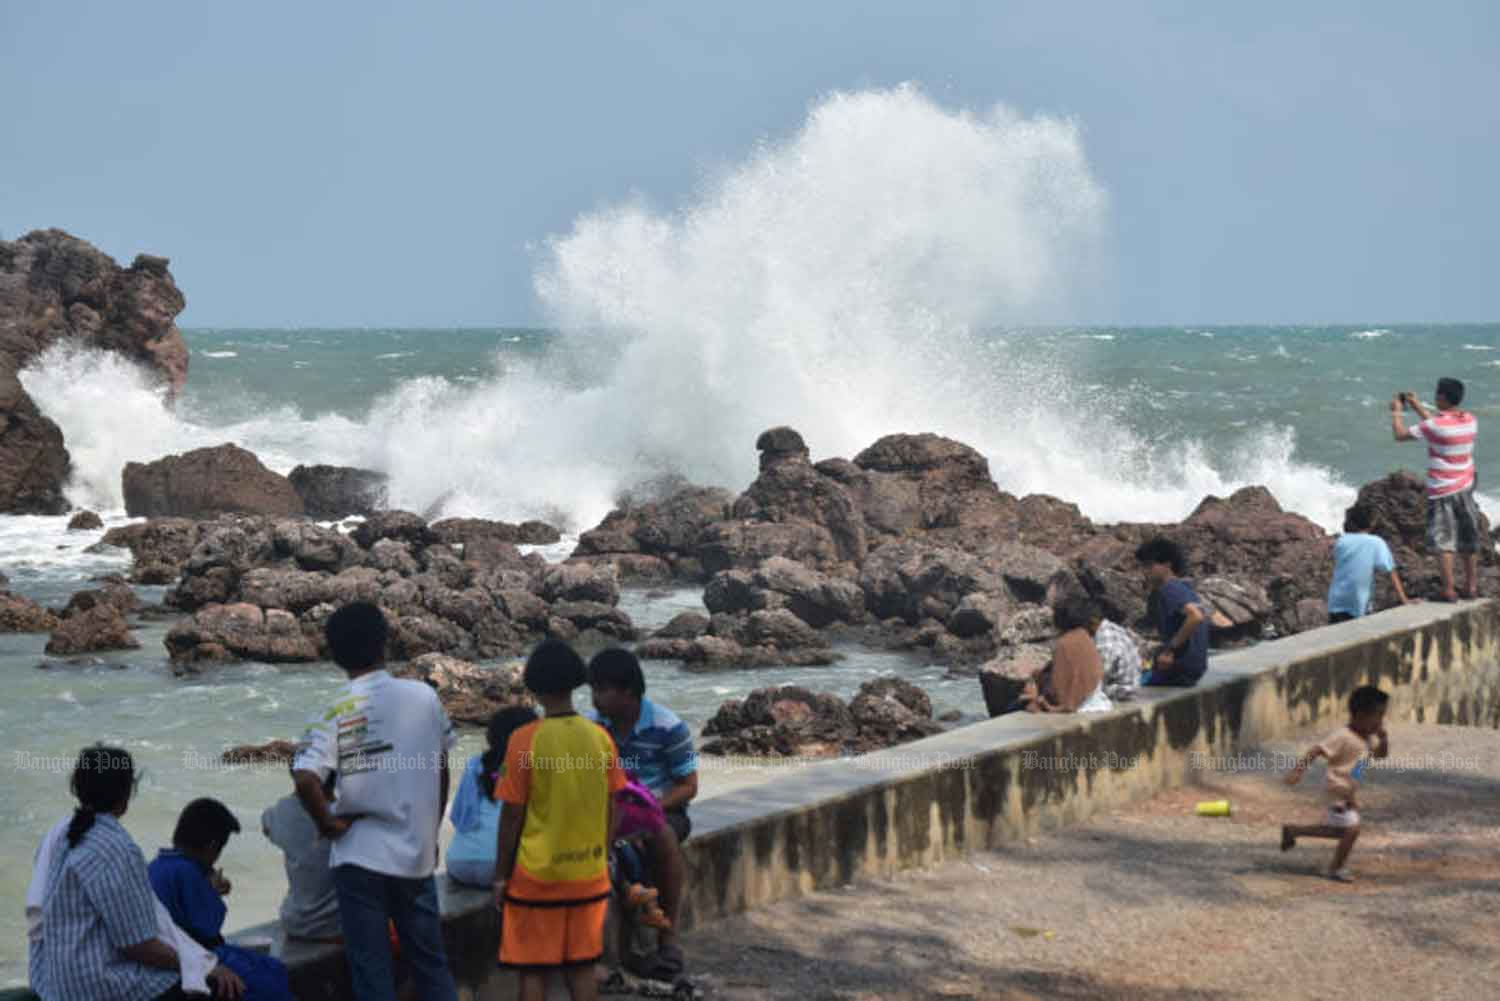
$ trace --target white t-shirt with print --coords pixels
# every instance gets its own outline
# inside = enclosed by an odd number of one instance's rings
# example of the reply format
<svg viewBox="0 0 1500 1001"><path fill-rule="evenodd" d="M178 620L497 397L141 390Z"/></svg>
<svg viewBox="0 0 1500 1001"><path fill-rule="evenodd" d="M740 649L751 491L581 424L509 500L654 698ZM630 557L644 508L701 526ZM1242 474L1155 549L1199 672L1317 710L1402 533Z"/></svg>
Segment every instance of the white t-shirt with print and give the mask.
<svg viewBox="0 0 1500 1001"><path fill-rule="evenodd" d="M422 682L396 679L383 669L356 678L342 687L326 710L312 720L295 757L293 769L316 772L322 780L337 772L335 814L358 817L347 832L332 844L331 866L350 864L400 878L426 878L436 869L438 828L440 823L439 764L458 739L434 690Z"/></svg>

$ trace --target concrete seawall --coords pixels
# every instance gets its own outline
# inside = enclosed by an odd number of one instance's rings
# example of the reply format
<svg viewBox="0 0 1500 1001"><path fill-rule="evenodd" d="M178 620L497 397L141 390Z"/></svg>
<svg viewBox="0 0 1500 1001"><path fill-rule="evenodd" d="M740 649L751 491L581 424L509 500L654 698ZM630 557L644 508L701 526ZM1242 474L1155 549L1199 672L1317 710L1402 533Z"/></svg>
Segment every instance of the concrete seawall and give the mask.
<svg viewBox="0 0 1500 1001"><path fill-rule="evenodd" d="M1361 684L1377 684L1392 694L1391 719L1500 727L1500 608L1485 601L1456 605L1419 605L1213 657L1209 673L1195 689L1148 689L1139 700L1105 714L1086 716L1011 715L868 756L793 768L767 784L709 799L694 807L695 835L685 847L690 880L683 921L689 926L823 888L921 866L1085 819L1094 813L1187 781L1197 761L1227 756L1310 726L1342 722L1347 695ZM468 998L509 997L509 979L494 970L499 927L486 893L456 890L442 878L448 952ZM278 942L301 998L348 998L339 948Z"/></svg>

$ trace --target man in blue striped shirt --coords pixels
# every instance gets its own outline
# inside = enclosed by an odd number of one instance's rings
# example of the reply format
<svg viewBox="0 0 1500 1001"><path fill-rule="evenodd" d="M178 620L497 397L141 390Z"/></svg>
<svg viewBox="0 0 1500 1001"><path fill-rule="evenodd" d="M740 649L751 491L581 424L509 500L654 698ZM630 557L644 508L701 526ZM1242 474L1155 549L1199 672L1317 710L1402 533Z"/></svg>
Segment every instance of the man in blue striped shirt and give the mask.
<svg viewBox="0 0 1500 1001"><path fill-rule="evenodd" d="M698 793L698 763L691 729L670 710L646 698L644 675L636 655L624 649L612 649L599 652L590 663L589 676L595 710L585 715L604 726L616 744L622 767L655 795L664 810L669 830L652 840L653 863L662 905L673 925L660 931L658 953L651 961L649 975L656 979L672 980L682 973L683 962L677 932L685 872L680 846L692 830L686 806Z"/></svg>

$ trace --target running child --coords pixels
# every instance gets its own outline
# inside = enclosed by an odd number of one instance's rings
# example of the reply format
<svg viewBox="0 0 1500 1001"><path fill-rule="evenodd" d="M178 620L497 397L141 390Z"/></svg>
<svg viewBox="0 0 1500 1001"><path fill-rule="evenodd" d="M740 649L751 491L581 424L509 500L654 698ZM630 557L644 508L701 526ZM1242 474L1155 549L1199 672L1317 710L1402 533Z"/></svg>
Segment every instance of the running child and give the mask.
<svg viewBox="0 0 1500 1001"><path fill-rule="evenodd" d="M1365 763L1370 758L1383 759L1389 755L1389 741L1383 724L1390 696L1374 686L1362 686L1352 693L1349 700L1350 723L1307 751L1285 779L1290 786L1299 782L1311 761L1320 757L1327 759L1327 786L1329 798L1326 822L1320 825L1287 825L1282 828L1281 848L1284 852L1295 846L1297 837L1325 838L1338 841L1329 872L1330 878L1342 882L1353 882L1354 878L1345 865L1360 831L1360 818L1357 802L1357 789Z"/></svg>

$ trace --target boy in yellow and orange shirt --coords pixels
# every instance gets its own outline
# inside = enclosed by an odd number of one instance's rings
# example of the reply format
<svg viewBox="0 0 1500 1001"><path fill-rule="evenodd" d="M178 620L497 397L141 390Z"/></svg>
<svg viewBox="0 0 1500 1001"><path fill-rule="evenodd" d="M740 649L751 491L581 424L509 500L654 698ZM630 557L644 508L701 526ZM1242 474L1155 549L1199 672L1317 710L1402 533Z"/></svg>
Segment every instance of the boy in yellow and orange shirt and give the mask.
<svg viewBox="0 0 1500 1001"><path fill-rule="evenodd" d="M594 965L603 957L603 933L611 889L607 855L613 826L612 797L627 784L613 741L603 728L573 711L572 691L588 682L584 662L567 644L550 639L537 647L527 661L523 680L545 711L544 718L515 730L507 744L504 774L496 786L496 798L503 803L499 825L494 888L495 900L503 915L499 962L519 972L521 1001L543 1001L550 972L561 973L573 1001L593 1001L599 996Z"/></svg>
<svg viewBox="0 0 1500 1001"><path fill-rule="evenodd" d="M1383 759L1389 755L1389 741L1383 724L1390 696L1374 686L1362 686L1352 693L1349 700L1350 723L1307 751L1286 778L1287 784L1297 784L1313 759L1320 757L1327 759L1327 786L1330 800L1325 823L1320 825L1287 825L1282 828L1281 849L1286 851L1294 847L1298 837L1326 838L1339 841L1328 873L1331 879L1351 883L1355 877L1344 866L1361 829L1356 797L1357 788L1365 763L1369 757Z"/></svg>

